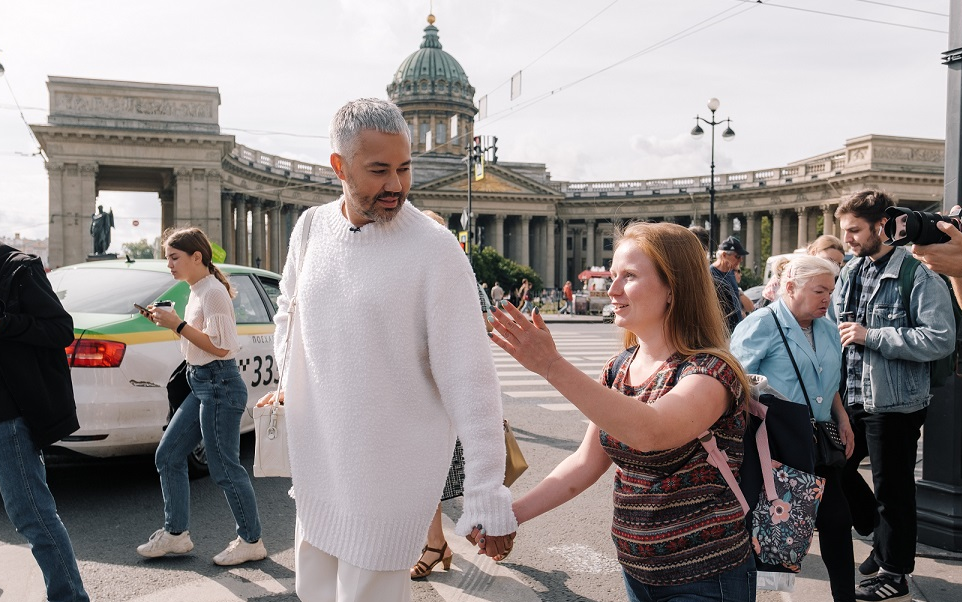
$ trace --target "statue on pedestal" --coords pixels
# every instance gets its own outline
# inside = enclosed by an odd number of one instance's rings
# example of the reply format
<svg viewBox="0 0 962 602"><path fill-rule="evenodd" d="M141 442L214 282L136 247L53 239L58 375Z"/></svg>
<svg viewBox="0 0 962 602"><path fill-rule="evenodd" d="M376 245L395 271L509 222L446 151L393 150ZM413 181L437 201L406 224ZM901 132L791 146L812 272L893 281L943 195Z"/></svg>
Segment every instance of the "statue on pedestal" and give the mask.
<svg viewBox="0 0 962 602"><path fill-rule="evenodd" d="M114 216L112 211L105 213L102 205L98 205L98 212L91 216L92 221L90 227L90 233L93 239L94 247L94 255L104 255L109 247L111 239L111 229L115 226L114 221Z"/></svg>

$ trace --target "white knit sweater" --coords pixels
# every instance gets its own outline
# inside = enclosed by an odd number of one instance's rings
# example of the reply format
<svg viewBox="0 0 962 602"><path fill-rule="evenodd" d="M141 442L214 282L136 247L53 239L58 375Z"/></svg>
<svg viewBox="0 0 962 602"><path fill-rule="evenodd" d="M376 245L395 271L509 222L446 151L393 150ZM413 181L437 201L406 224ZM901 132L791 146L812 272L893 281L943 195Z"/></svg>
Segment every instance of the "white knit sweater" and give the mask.
<svg viewBox="0 0 962 602"><path fill-rule="evenodd" d="M458 433L465 455L464 511L455 532L465 536L479 522L491 536L516 531L509 490L502 485L505 461L500 389L469 263L452 234L406 202L392 222L367 224L356 233L341 212L343 198L316 210L301 274L296 274L303 219L295 226L283 275L274 350L286 373L285 398L296 512L309 544L363 569L388 571L408 569L416 560L443 488ZM299 286L290 362L284 357L290 301Z"/></svg>

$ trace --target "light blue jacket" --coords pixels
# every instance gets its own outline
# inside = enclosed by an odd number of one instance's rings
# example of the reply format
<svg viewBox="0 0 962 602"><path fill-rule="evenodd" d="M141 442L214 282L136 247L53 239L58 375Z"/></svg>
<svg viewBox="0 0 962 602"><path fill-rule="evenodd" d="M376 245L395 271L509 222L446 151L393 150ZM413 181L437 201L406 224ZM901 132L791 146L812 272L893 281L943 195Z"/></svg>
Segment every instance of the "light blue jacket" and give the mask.
<svg viewBox="0 0 962 602"><path fill-rule="evenodd" d="M803 403L805 399L787 351L769 309L774 311L781 325L801 374L809 397L808 402L817 421L832 421L831 413L832 403L839 388L842 353L839 334L836 325L826 318L813 320L814 350L795 318L781 298L771 305L753 312L737 325L730 342L730 350L748 373L766 375L770 385L794 402Z"/></svg>
<svg viewBox="0 0 962 602"><path fill-rule="evenodd" d="M941 278L921 264L916 270L908 308L903 308L897 284L899 270L907 252L901 247L896 247L869 299L862 373L863 403L866 411L884 413L910 413L926 407L930 399L930 378L928 362L944 357L953 351L956 339L956 331L949 290ZM838 314L845 310L852 279L851 275L871 258L861 257L852 260L844 267L833 295L828 317L835 321Z"/></svg>

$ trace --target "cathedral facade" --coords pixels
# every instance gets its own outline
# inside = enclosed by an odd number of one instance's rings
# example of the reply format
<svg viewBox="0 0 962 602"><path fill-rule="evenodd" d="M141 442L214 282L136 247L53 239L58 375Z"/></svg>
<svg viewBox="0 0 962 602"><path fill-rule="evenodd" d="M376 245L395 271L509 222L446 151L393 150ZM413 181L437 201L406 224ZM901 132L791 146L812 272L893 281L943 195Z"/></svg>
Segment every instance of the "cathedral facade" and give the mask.
<svg viewBox="0 0 962 602"><path fill-rule="evenodd" d="M55 77L49 77L50 112L47 124L31 126L48 159L50 218L49 266L56 267L83 261L92 249L87 229L101 189L157 192L161 203L162 227L191 224L202 228L227 251L228 262L282 270L290 233L299 214L311 206L335 201L342 189L331 168L273 155L238 144L233 136L221 134L218 118L220 98L217 88ZM403 60L386 89L388 97L402 109L411 132L414 178L409 200L421 209L431 209L446 219L451 230L462 230L461 221L470 204L472 240L540 273L547 288L559 287L589 266L609 265L616 229L630 220L671 221L682 225L703 224L709 214L709 175L646 179L591 182L553 181L545 163L486 162L480 181L469 174L466 152L474 136L475 91L459 61L443 50L432 16L419 49ZM945 147L942 140L867 135L845 141L841 147L782 166L737 173L715 174L715 213L719 239L736 233L754 258L762 260L762 223L772 239L764 254L788 252L822 233L840 234L833 214L841 197L866 187L882 187L904 204L921 210L942 207Z"/></svg>

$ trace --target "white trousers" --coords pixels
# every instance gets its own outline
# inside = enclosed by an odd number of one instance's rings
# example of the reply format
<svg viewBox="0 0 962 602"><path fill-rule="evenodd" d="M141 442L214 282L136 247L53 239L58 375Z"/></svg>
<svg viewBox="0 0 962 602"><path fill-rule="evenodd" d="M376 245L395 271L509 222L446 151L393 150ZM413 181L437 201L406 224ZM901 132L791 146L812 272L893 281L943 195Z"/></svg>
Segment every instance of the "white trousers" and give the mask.
<svg viewBox="0 0 962 602"><path fill-rule="evenodd" d="M304 538L302 529L298 520L295 535L295 588L298 598L303 602L411 602L411 584L410 573L408 569L397 571L371 571L355 566L326 553L307 542Z"/></svg>

